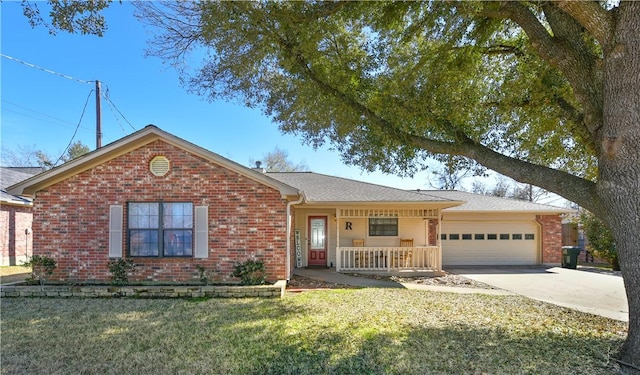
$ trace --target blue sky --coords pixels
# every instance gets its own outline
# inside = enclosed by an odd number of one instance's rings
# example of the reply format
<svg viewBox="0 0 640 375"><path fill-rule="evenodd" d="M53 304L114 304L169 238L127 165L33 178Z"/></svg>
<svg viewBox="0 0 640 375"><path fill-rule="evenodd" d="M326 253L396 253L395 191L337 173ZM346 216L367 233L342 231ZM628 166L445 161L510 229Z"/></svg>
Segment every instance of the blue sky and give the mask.
<svg viewBox="0 0 640 375"><path fill-rule="evenodd" d="M101 80L103 90L127 121L114 110L106 100L102 100L102 119L103 145L107 144L151 124L244 165L249 165L250 160L258 160L276 147L288 151L290 161L306 163L311 171L407 189L428 189L427 172L423 172L410 179L377 173L369 174L343 164L338 154L327 147L316 150L302 144L302 139L280 133L276 124L257 110L226 102L208 102L180 85L176 71L156 57L144 57L144 51L151 32L134 17L132 4L115 2L105 13L109 28L104 37L76 35L60 32L56 36L50 35L46 26L32 29L22 12L21 2L0 2L1 13L1 50L2 54L84 81ZM84 83L51 74L2 57L0 61L1 77L1 147L14 150L19 146L28 147L33 146L55 157L60 155L70 141L79 122L80 126L74 139L95 149L95 98L91 92L95 87L95 83ZM82 121L79 120L88 97L89 99Z"/></svg>

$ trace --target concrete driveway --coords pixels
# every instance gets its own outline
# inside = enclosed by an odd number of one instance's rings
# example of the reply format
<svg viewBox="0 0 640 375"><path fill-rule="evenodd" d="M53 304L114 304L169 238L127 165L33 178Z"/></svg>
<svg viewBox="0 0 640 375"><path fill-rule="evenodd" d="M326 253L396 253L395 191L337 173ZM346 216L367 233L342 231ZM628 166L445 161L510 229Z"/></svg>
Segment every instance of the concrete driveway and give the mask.
<svg viewBox="0 0 640 375"><path fill-rule="evenodd" d="M456 274L534 299L622 321L628 321L628 305L622 278L619 274L610 272L606 274L595 272L591 269L580 267L576 270L554 267L445 267L446 271Z"/></svg>

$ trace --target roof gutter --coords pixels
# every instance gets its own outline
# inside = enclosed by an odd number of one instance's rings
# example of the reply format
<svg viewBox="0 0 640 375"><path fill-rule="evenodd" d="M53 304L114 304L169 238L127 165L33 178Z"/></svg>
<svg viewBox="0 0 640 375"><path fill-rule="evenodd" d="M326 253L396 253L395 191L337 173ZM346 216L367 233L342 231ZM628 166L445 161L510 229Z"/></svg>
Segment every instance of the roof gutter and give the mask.
<svg viewBox="0 0 640 375"><path fill-rule="evenodd" d="M287 281L290 281L291 277L291 232L292 228L291 223L292 222L291 217L291 210L293 205L299 204L304 201L304 193L299 191L299 199L295 201L291 201L287 203L287 211L286 209L287 217L287 227L286 234L287 232L286 243L286 267Z"/></svg>

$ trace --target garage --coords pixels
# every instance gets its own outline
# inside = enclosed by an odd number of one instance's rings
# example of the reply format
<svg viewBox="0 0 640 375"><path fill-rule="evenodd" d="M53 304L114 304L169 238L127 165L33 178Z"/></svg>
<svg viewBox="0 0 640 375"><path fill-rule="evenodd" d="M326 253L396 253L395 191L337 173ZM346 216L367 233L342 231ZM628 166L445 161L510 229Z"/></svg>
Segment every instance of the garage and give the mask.
<svg viewBox="0 0 640 375"><path fill-rule="evenodd" d="M461 265L534 265L539 263L539 234L538 225L532 221L513 221L495 222L481 221L459 222L449 222L445 220L442 224L442 258L444 266Z"/></svg>

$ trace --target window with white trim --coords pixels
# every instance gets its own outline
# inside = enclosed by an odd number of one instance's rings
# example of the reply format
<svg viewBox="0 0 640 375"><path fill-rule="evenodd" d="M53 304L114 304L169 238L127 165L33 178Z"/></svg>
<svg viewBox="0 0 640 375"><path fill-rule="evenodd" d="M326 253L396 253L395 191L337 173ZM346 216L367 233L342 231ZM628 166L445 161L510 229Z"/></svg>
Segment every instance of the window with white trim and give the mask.
<svg viewBox="0 0 640 375"><path fill-rule="evenodd" d="M398 218L369 218L369 236L398 236Z"/></svg>
<svg viewBox="0 0 640 375"><path fill-rule="evenodd" d="M188 202L129 202L128 207L128 233L129 255L133 257L193 257L193 204Z"/></svg>

